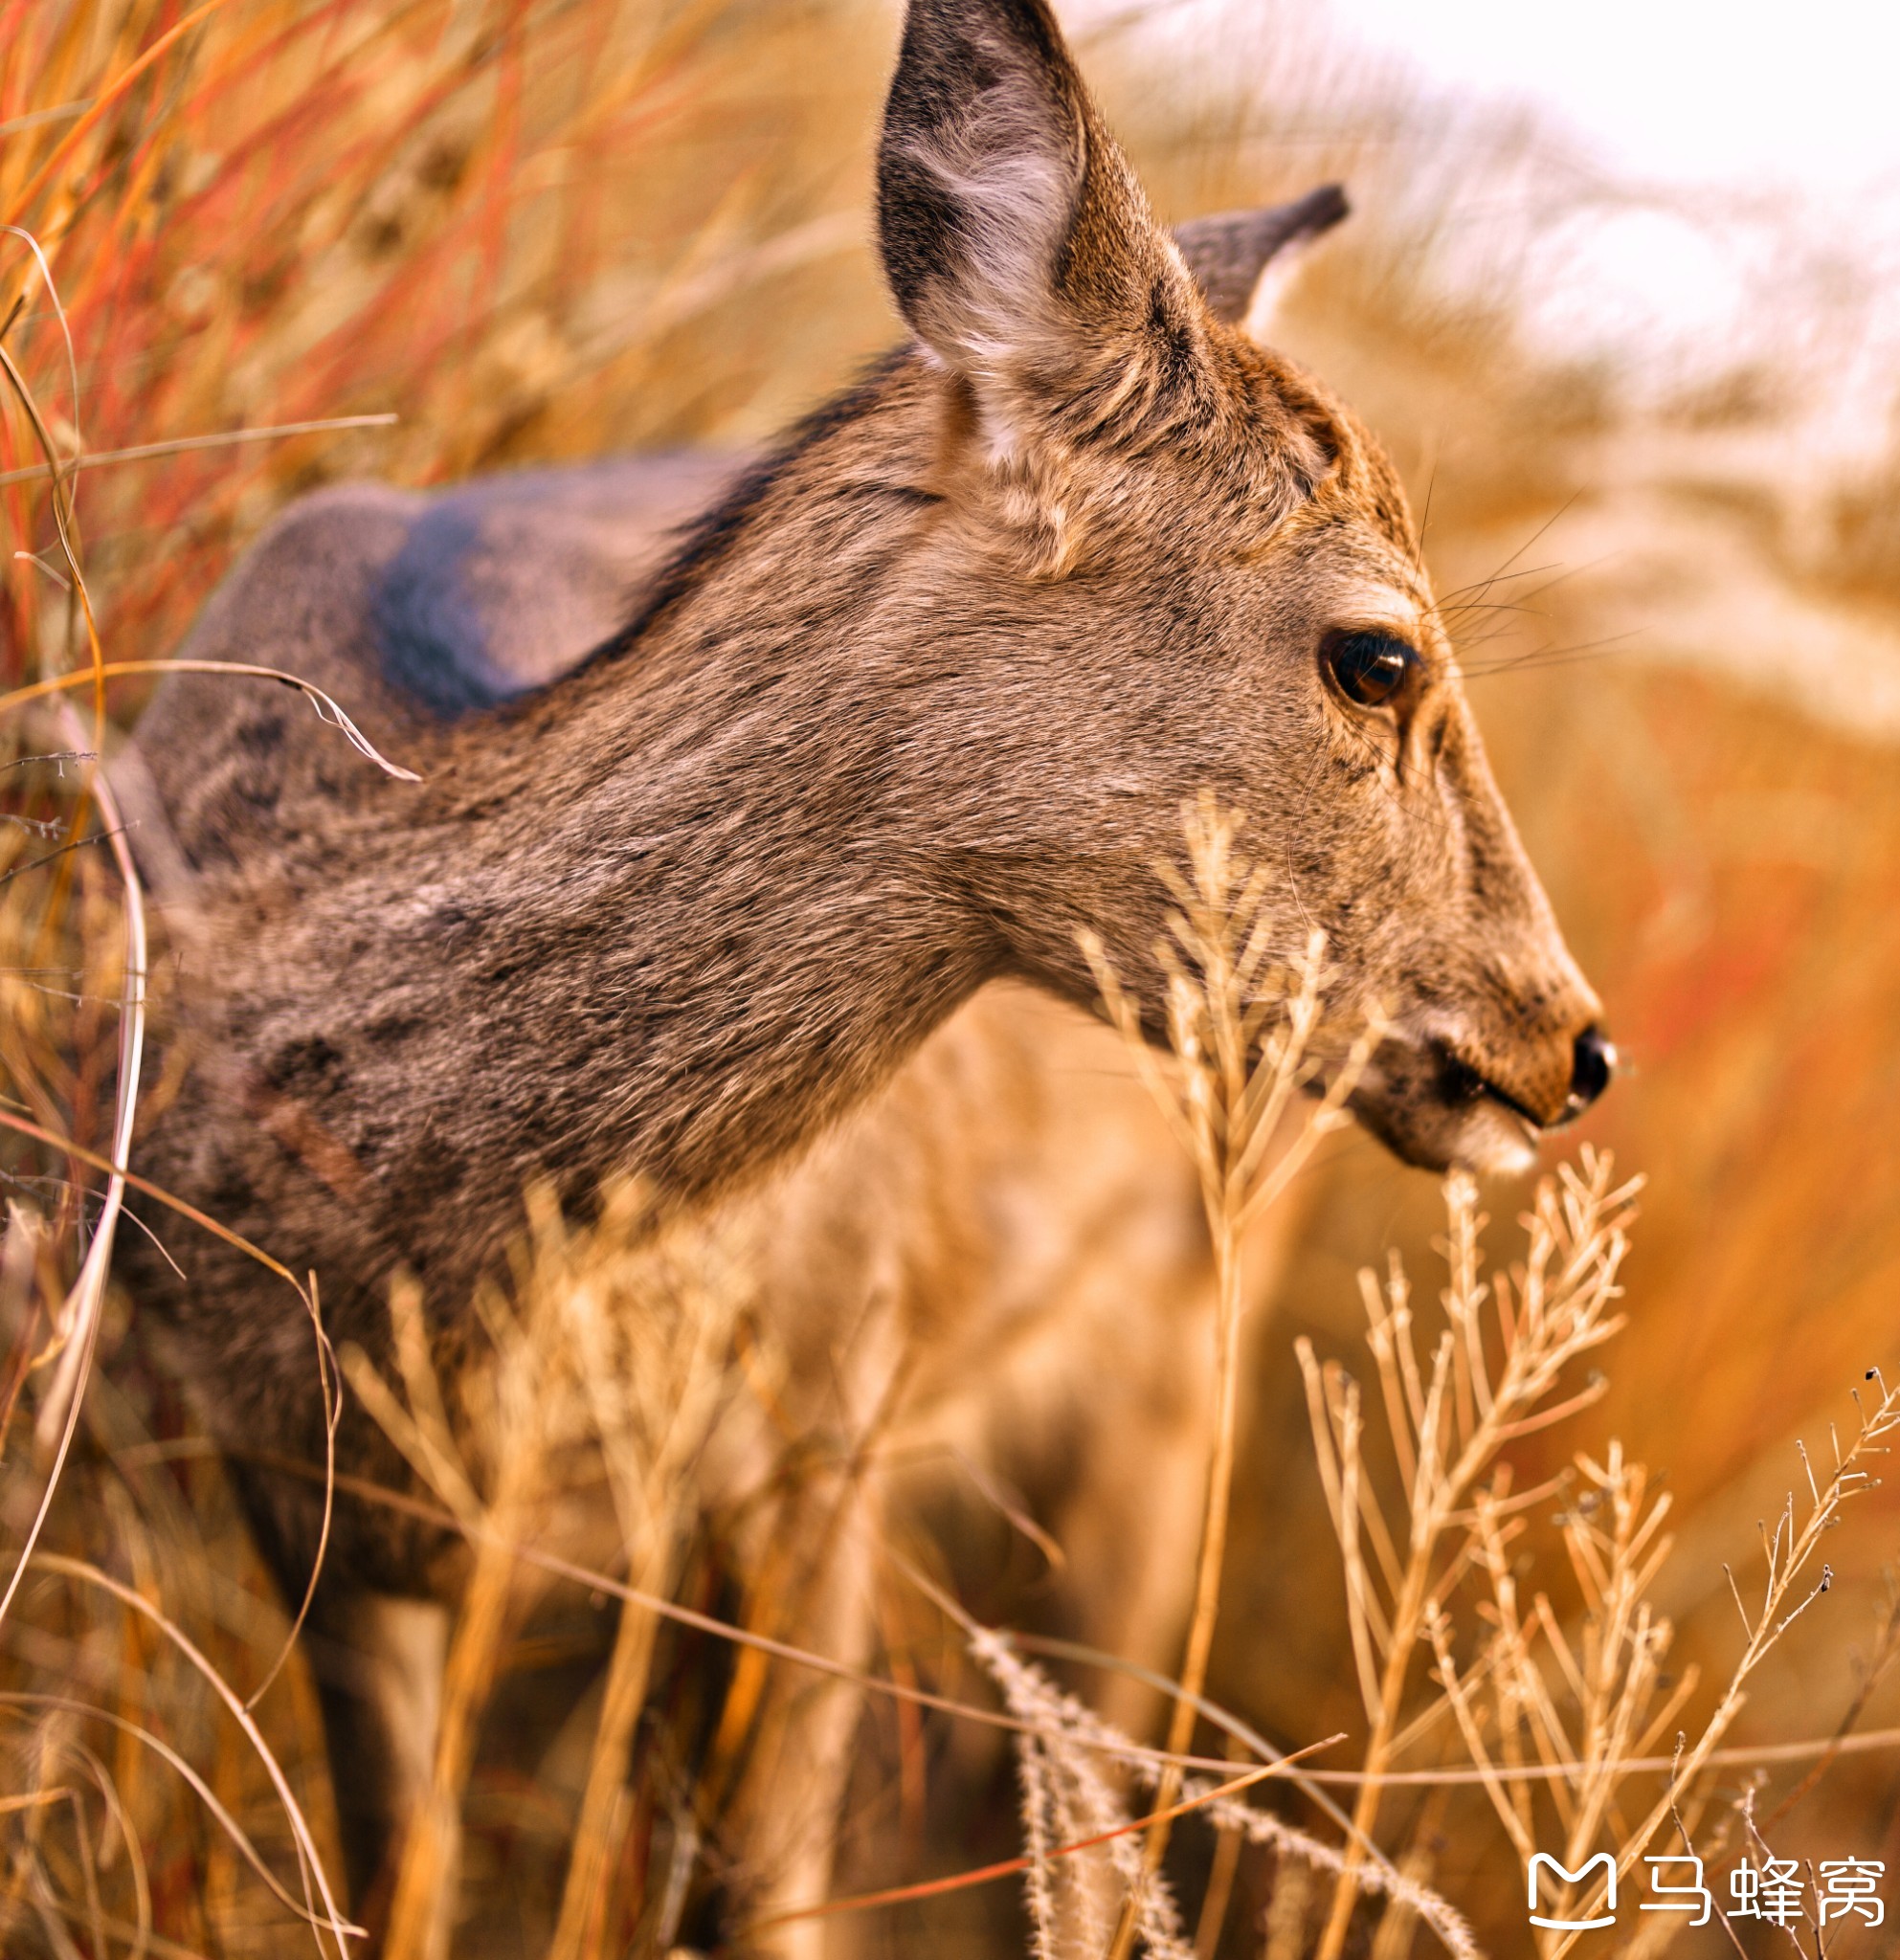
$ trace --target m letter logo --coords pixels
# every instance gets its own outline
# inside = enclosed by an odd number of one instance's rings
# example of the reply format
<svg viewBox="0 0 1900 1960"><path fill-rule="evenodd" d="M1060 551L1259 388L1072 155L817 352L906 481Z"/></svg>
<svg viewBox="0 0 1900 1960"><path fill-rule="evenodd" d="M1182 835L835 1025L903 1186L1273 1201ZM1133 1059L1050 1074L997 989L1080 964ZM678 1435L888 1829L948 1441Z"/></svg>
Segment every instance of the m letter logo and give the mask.
<svg viewBox="0 0 1900 1960"><path fill-rule="evenodd" d="M1534 1853L1528 1864L1528 1902L1531 1925L1555 1930L1575 1931L1602 1928L1615 1925L1618 1875L1616 1860L1609 1852L1601 1852L1587 1860L1576 1872L1570 1872L1548 1854ZM1600 1863L1606 1874L1605 1916L1582 1920L1554 1919L1538 1915L1538 1868L1547 1867L1558 1882L1571 1886L1580 1886L1590 1872Z"/></svg>

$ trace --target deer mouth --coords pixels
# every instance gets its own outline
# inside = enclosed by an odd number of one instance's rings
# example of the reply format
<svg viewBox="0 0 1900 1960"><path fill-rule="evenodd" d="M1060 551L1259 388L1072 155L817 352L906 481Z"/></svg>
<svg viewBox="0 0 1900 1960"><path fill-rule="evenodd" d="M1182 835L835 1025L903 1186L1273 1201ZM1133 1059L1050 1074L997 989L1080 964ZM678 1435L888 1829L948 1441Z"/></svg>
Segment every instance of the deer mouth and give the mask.
<svg viewBox="0 0 1900 1960"><path fill-rule="evenodd" d="M1455 1106L1488 1102L1518 1119L1533 1139L1554 1126L1448 1047L1440 1043L1444 1099Z"/></svg>
<svg viewBox="0 0 1900 1960"><path fill-rule="evenodd" d="M1442 1039L1406 1039L1400 1036L1383 1043L1350 1101L1355 1115L1397 1157L1415 1166L1441 1173L1455 1169L1489 1173L1523 1172L1534 1160L1536 1144L1550 1127L1536 1113L1468 1062Z"/></svg>

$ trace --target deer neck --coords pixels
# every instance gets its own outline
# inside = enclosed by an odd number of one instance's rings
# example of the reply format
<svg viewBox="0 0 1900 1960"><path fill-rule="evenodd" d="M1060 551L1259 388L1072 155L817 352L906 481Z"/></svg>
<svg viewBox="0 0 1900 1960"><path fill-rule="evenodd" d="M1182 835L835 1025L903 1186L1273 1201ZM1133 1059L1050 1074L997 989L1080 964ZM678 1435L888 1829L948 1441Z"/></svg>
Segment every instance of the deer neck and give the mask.
<svg viewBox="0 0 1900 1960"><path fill-rule="evenodd" d="M926 1036L1004 964L985 909L960 872L979 786L965 779L928 644L943 627L905 592L906 559L938 516L918 483L930 434L928 405L899 373L820 429L713 524L637 631L503 722L472 734L455 774L489 910L504 916L503 959L473 953L512 995L507 1014L535 1031L536 1126L550 1142L571 1135L688 1194L722 1185L792 1147L878 1086Z"/></svg>

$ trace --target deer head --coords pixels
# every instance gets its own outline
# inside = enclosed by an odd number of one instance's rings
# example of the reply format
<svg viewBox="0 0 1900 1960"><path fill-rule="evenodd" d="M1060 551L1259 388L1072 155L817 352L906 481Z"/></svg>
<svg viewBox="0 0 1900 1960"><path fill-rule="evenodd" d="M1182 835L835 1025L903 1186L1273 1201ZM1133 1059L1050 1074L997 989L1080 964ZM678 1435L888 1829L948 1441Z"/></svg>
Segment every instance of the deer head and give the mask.
<svg viewBox="0 0 1900 1960"><path fill-rule="evenodd" d="M937 429L928 484L941 515L922 552L921 603L987 672L959 701L970 750L983 756L991 792L965 870L1017 969L1079 999L1091 991L1075 935L1097 930L1125 973L1151 972L1163 905L1151 865L1178 846L1180 807L1203 786L1248 814L1255 852L1285 862L1280 923L1290 947L1315 924L1328 933L1339 1010L1387 1013L1390 1030L1354 1099L1362 1119L1403 1157L1433 1167L1519 1168L1537 1131L1572 1117L1607 1085L1615 1054L1598 1031L1598 1003L1569 953L1490 774L1398 478L1351 412L1242 330L1256 277L1281 245L1344 211L1334 192L1274 212L1207 221L1174 240L1158 225L1074 66L1045 0L911 0L879 154L879 226L888 279L929 369Z"/></svg>

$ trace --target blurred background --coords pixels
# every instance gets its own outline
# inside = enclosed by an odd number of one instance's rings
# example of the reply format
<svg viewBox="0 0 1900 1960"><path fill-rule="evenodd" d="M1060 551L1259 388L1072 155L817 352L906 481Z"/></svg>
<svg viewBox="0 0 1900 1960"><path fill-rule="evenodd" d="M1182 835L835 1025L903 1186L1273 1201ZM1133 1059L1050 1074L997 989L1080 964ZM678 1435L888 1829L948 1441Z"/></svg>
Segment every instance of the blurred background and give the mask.
<svg viewBox="0 0 1900 1960"><path fill-rule="evenodd" d="M1667 1481L1680 1545L1658 1590L1685 1658L1723 1681L1741 1639L1722 1565L1759 1559L1758 1535L1872 1367L1900 1368L1900 145L1887 95L1900 24L1844 4L1769 21L1663 0L1562 13L1494 4L1283 6L1253 0L1070 0L1059 10L1110 120L1167 220L1346 183L1355 210L1287 291L1274 334L1379 431L1408 482L1440 591L1464 593L1461 650L1497 772L1629 1066L1578 1133L1648 1179L1606 1397L1573 1425L1516 1448L1522 1483L1614 1436ZM239 546L291 496L349 475L417 484L610 450L755 444L838 387L898 330L868 243L869 162L900 11L884 0L0 0L0 288L7 342L62 454L89 453L76 504L93 606L108 658L163 657ZM1289 1341L1348 1356L1364 1324L1354 1274L1396 1245L1429 1298L1443 1214L1435 1186L1354 1137L1331 1143L1302 1192L1304 1226L1258 1337L1213 1693L1282 1742L1364 1724L1342 1656L1344 1608ZM14 874L48 844L10 828L0 904L12 908L0 1033L11 1107L98 1150L109 1129L115 978L109 866L77 853L59 886ZM1829 1547L1834 1580L1755 1686L1738 1735L1771 1741L1828 1733L1852 1704L1900 1548L1900 1503L1884 1488L1859 1500ZM85 657L31 425L12 397L0 412L0 674L13 686ZM1900 1752L1844 1758L1780 1827L1787 1855L1885 1859L1890 1916L1900 1910ZM275 1950L225 1852L188 1832L165 1847L151 1881L186 1950ZM1500 1838L1438 1823L1437 1881L1500 1953L1525 1950L1518 1880ZM116 1303L87 1433L99 1448L158 1447L185 1419L139 1366ZM71 1235L89 1170L14 1140L4 1168ZM230 1521L209 1465L143 1459L136 1503ZM32 1342L20 1335L8 1383L9 1534L28 1519ZM10 1667L59 1665L101 1626L14 1618ZM1009 1900L961 1916L958 1939L1009 1941ZM198 439L355 416L393 421L198 447ZM156 1658L123 1631L108 1694ZM1900 1725L1900 1682L1868 1699L1864 1726ZM1502 1243L1523 1195L1486 1192ZM26 233L44 250L64 313L49 306ZM129 722L143 682L111 696Z"/></svg>

